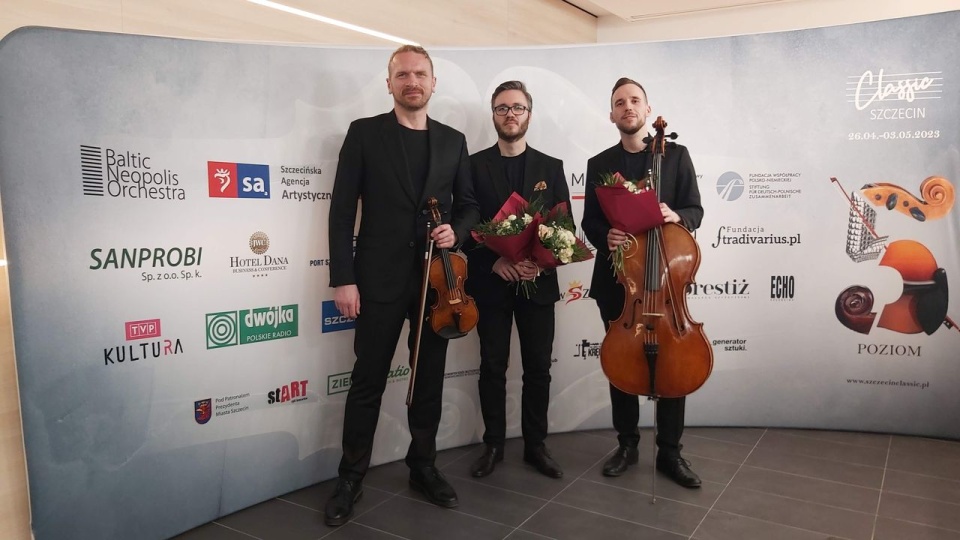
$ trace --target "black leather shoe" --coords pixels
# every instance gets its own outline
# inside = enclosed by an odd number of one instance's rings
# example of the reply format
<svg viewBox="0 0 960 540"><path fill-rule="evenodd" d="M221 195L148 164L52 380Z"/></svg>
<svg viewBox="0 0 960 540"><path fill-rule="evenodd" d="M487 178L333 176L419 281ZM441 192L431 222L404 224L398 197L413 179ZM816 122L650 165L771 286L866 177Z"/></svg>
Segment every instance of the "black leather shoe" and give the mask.
<svg viewBox="0 0 960 540"><path fill-rule="evenodd" d="M449 508L453 508L458 506L458 499L455 491L452 486L448 483L443 474L434 465L417 469L411 469L409 484L416 490L424 494L429 501L438 506Z"/></svg>
<svg viewBox="0 0 960 540"><path fill-rule="evenodd" d="M678 455L662 457L658 455L656 465L657 470L661 471L679 485L688 488L699 488L701 485L701 478L689 468L690 462L684 459Z"/></svg>
<svg viewBox="0 0 960 540"><path fill-rule="evenodd" d="M553 478L562 478L563 472L558 463L554 460L545 446L542 445L530 450L525 450L524 455L524 461L532 465L543 475Z"/></svg>
<svg viewBox="0 0 960 540"><path fill-rule="evenodd" d="M613 477L619 476L628 469L628 466L638 463L639 455L638 448L621 445L610 459L604 464L602 473L604 476Z"/></svg>
<svg viewBox="0 0 960 540"><path fill-rule="evenodd" d="M503 461L503 449L492 445L487 445L482 455L471 465L470 470L473 477L483 477L487 476L493 472L495 468L495 464Z"/></svg>
<svg viewBox="0 0 960 540"><path fill-rule="evenodd" d="M344 524L352 518L354 504L360 499L363 493L361 481L355 481L340 479L333 494L326 504L325 509L325 523L329 526L339 526Z"/></svg>

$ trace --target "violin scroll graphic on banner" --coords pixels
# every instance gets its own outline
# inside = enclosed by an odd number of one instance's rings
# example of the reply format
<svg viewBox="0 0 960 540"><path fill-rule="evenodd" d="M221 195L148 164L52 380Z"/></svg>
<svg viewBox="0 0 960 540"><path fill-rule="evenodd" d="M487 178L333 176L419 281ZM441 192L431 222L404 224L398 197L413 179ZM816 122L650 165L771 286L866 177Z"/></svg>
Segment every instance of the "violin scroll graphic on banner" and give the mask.
<svg viewBox="0 0 960 540"><path fill-rule="evenodd" d="M951 211L954 200L954 187L944 178L932 175L921 184L921 196L931 202L918 199L901 187L894 184L882 183L867 184L861 190L864 196L855 191L849 197L837 178L831 178L849 203L849 218L847 230L846 253L856 264L880 258L879 265L895 269L900 275L903 287L900 298L882 308L877 327L904 334L933 333L942 325L960 332L960 328L948 315L948 283L946 271L938 265L935 256L927 247L918 241L906 239L887 242L888 237L879 235L875 228L876 212L866 204L883 205L921 222L942 217ZM835 303L835 316L846 327L863 334L869 334L876 320L873 292L865 286L853 285L841 292Z"/></svg>
<svg viewBox="0 0 960 540"><path fill-rule="evenodd" d="M921 199L916 197L908 191L894 184L886 183L874 183L865 185L861 190L865 197L876 206L884 206L889 210L894 210L922 222L941 218L950 212L955 200L955 191L953 186L947 179L937 176L932 176L925 179L920 186Z"/></svg>

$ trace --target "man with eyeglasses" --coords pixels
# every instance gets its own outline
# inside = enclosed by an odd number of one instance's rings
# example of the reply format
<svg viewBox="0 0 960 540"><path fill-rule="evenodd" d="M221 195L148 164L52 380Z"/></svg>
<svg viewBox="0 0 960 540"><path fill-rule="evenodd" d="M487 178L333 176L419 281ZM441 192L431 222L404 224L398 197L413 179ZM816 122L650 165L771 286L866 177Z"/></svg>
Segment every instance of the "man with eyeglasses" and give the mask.
<svg viewBox="0 0 960 540"><path fill-rule="evenodd" d="M394 102L393 111L351 122L340 152L329 215L330 281L337 307L346 317L357 318L354 340L355 361L344 411L342 449L337 487L325 507L325 523L334 527L348 522L362 493L362 481L370 463L383 393L405 319L413 329L418 318L428 221L427 200L434 196L448 219L429 234L437 248L451 248L467 237L480 216L469 173L469 158L464 134L427 116L427 105L437 83L428 51L416 45L403 45L392 54L388 62L387 90ZM409 484L436 505L449 508L458 506L458 495L435 465L436 440L441 414L447 341L425 324L420 345L416 385L407 415L411 439L405 461L410 469ZM355 253L353 243L359 200L363 200ZM408 345L412 351L415 331L411 329Z"/></svg>
<svg viewBox="0 0 960 540"><path fill-rule="evenodd" d="M492 473L497 463L503 460L506 429L506 373L509 361L512 326L515 319L519 337L522 368L521 431L524 442L524 460L546 476L559 479L564 473L544 444L548 429L547 412L549 400L550 370L555 328L554 304L560 297L556 272L542 272L530 261L512 263L484 247L468 241L468 278L466 288L476 301L479 313L478 329L481 356L479 390L484 427L484 452L469 468L473 477L483 477ZM528 146L525 138L532 114L532 97L521 81L507 81L497 86L491 98L492 118L498 137L496 144L471 156L471 174L482 220L492 219L514 191L530 202L540 202L547 210L562 202L571 203L562 162ZM528 298L517 291L520 280L534 281L535 289Z"/></svg>

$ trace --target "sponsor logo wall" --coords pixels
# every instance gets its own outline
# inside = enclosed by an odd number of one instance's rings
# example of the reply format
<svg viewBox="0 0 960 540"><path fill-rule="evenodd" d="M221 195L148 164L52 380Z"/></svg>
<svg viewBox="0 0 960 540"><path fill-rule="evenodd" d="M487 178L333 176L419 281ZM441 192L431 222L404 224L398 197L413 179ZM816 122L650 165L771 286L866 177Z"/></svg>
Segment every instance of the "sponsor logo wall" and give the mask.
<svg viewBox="0 0 960 540"><path fill-rule="evenodd" d="M355 322L338 312L332 300L326 227L339 149L350 121L389 110L392 101L381 91L389 49L300 48L187 41L29 28L0 43L0 178L35 537L39 539L164 538L283 493L336 476L344 401L350 389ZM795 32L694 41L527 50L431 50L441 88L430 103L430 115L465 132L471 152L488 147L496 138L485 101L502 80L524 79L539 104L527 136L533 146L564 161L577 222L582 215L587 159L618 141L608 117L610 85L622 75L643 80L655 115L663 115L693 158L706 217L697 233L702 263L686 297L692 317L703 324L716 356L713 375L687 402L688 425L786 426L960 437L956 399L960 309L960 210L954 208L960 116L960 11L929 16ZM593 262L561 268L552 378L551 432L610 427L607 387L598 362L604 328L590 294ZM482 432L477 389L479 347L475 333L449 344L439 448L475 443ZM402 459L408 436L404 400L409 380L404 330L389 373L379 428L374 464ZM510 361L508 399L519 400L519 356ZM511 412L507 435L519 436L519 414ZM633 73L623 72L622 58L640 58ZM652 425L652 407L644 404L641 422ZM319 83L332 77L352 82L349 87ZM101 508L114 508L111 522L103 523Z"/></svg>

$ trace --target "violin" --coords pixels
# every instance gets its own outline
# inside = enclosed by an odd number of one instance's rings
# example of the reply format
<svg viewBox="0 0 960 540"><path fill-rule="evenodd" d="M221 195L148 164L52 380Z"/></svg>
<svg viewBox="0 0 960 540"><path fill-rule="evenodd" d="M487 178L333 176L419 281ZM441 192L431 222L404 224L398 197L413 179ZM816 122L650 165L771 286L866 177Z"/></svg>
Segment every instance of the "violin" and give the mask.
<svg viewBox="0 0 960 540"><path fill-rule="evenodd" d="M855 193L853 198L849 197L835 177L830 180L836 184L850 205L851 225L847 235L860 240L851 242L848 238L847 254L856 262L878 258L883 250L879 265L894 269L900 274L903 284L902 294L897 300L883 307L877 326L904 334L933 333L942 325L960 330L948 314L948 288L946 271L939 267L934 256L926 246L913 240L897 240L886 244L887 236L880 237L874 228L875 214ZM835 303L835 315L846 328L868 335L876 319L873 292L864 286L854 285L841 292ZM868 184L861 190L872 204L886 204L888 209L901 208L900 212L920 221L942 217L943 213L931 215L906 198L901 206L896 203L898 193L910 193L892 184ZM948 212L953 202L953 189L942 189L941 177L929 177L921 186L921 191L928 199L934 187L940 193L932 197L941 202L937 205L938 211ZM886 192L886 203L881 203ZM863 229L869 232L869 236L863 233Z"/></svg>
<svg viewBox="0 0 960 540"><path fill-rule="evenodd" d="M412 403L415 384L417 363L424 320L428 319L434 332L445 339L456 339L467 335L478 323L478 311L473 298L465 293L464 286L467 275L467 265L464 255L457 253L451 254L445 247L434 252L434 243L430 238L430 230L442 223L438 200L434 197L430 197L427 202L432 217L432 227L428 227L426 243L428 247L425 257L425 265L414 344L409 361L411 370L406 401L408 408ZM426 302L429 289L434 290L436 299L430 310L430 314L426 315Z"/></svg>
<svg viewBox="0 0 960 540"><path fill-rule="evenodd" d="M692 319L686 305L686 289L692 283L700 263L700 249L692 234L679 224L665 223L631 239L625 246L623 269L617 271L617 281L623 285L625 292L624 308L619 318L611 323L600 350L602 369L612 385L626 393L653 397L678 398L692 393L703 385L713 370L713 351L700 323ZM675 132L665 136L666 122L659 116L654 124L656 134L652 141L653 166L651 170L651 182L659 197L662 159L666 149L666 138L677 138Z"/></svg>
<svg viewBox="0 0 960 540"><path fill-rule="evenodd" d="M461 253L450 253L448 249L443 248L434 253L430 261L428 272L430 286L436 293L436 300L430 309L429 321L434 332L445 339L455 339L465 336L476 326L478 319L478 310L472 297L465 293L464 284L467 277L467 260ZM442 223L437 199L431 196L427 203L432 215L433 223L437 226Z"/></svg>

